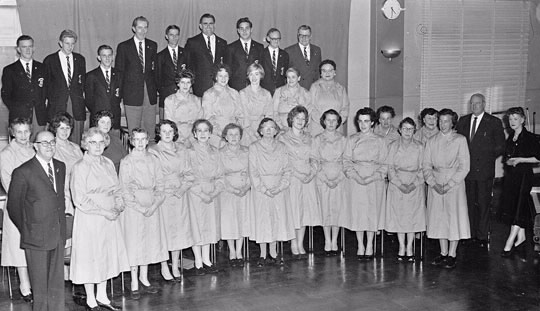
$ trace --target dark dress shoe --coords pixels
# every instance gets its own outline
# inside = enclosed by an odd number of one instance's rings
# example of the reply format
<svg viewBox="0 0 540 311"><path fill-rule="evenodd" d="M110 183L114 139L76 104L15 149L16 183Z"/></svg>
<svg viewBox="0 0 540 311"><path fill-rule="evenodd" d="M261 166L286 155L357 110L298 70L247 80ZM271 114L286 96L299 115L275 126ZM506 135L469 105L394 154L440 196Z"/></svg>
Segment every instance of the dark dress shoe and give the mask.
<svg viewBox="0 0 540 311"><path fill-rule="evenodd" d="M357 259L358 261L362 261L365 260L365 255L357 255Z"/></svg>
<svg viewBox="0 0 540 311"><path fill-rule="evenodd" d="M244 260L241 258L237 259L236 260L236 266L239 267L244 267Z"/></svg>
<svg viewBox="0 0 540 311"><path fill-rule="evenodd" d="M501 257L506 258L510 257L513 253L513 249L508 250L510 251L505 251L504 248L500 255Z"/></svg>
<svg viewBox="0 0 540 311"><path fill-rule="evenodd" d="M373 260L374 258L374 254L369 254L371 255L366 255L365 254L364 259L370 261L368 260Z"/></svg>
<svg viewBox="0 0 540 311"><path fill-rule="evenodd" d="M21 293L21 297L25 302L29 303L33 303L33 295L34 294L30 293L27 295L23 295L21 291L19 290L20 295Z"/></svg>
<svg viewBox="0 0 540 311"><path fill-rule="evenodd" d="M214 274L219 272L219 271L216 267L215 265L207 266L209 265L203 264L203 268L204 268L206 273Z"/></svg>
<svg viewBox="0 0 540 311"><path fill-rule="evenodd" d="M257 260L257 267L263 267L265 264L265 258L261 257Z"/></svg>
<svg viewBox="0 0 540 311"><path fill-rule="evenodd" d="M411 256L404 256L406 257L406 261L410 263L414 263L415 261L415 256L413 255L409 255Z"/></svg>
<svg viewBox="0 0 540 311"><path fill-rule="evenodd" d="M276 263L276 258L274 258L270 256L266 258L265 261L265 265L269 265L269 266L277 264Z"/></svg>
<svg viewBox="0 0 540 311"><path fill-rule="evenodd" d="M136 300L140 299L141 295L141 294L140 290L131 290L131 291L130 295L131 299Z"/></svg>
<svg viewBox="0 0 540 311"><path fill-rule="evenodd" d="M100 307L104 310L117 311L122 310L122 307L118 305L113 304L112 302L108 304L105 304L100 302L96 300L99 307Z"/></svg>
<svg viewBox="0 0 540 311"><path fill-rule="evenodd" d="M300 254L292 254L291 258L293 259L291 260L300 260L301 258Z"/></svg>
<svg viewBox="0 0 540 311"><path fill-rule="evenodd" d="M339 251L337 250L333 250L331 252L333 257L334 256L338 256L339 255Z"/></svg>
<svg viewBox="0 0 540 311"><path fill-rule="evenodd" d="M234 268L235 267L237 267L237 260L235 259L230 259L229 261L229 265Z"/></svg>
<svg viewBox="0 0 540 311"><path fill-rule="evenodd" d="M397 261L402 262L406 261L407 260L407 256L405 255L397 255Z"/></svg>
<svg viewBox="0 0 540 311"><path fill-rule="evenodd" d="M481 248L487 248L488 244L488 241L483 239L478 239L477 242L478 247Z"/></svg>
<svg viewBox="0 0 540 311"><path fill-rule="evenodd" d="M432 265L437 266L445 265L448 256L446 255L439 254L431 263Z"/></svg>
<svg viewBox="0 0 540 311"><path fill-rule="evenodd" d="M206 272L204 268L202 267L200 268L194 268L194 275L197 276L202 276L206 274Z"/></svg>
<svg viewBox="0 0 540 311"><path fill-rule="evenodd" d="M147 286L142 283L140 283L142 289L145 293L154 294L158 293L158 288L156 286L152 285Z"/></svg>
<svg viewBox="0 0 540 311"><path fill-rule="evenodd" d="M331 250L327 251L325 249L325 256L327 257L331 257L333 255Z"/></svg>
<svg viewBox="0 0 540 311"><path fill-rule="evenodd" d="M307 259L308 258L308 254L306 253L301 253L299 255L301 260L302 259Z"/></svg>
<svg viewBox="0 0 540 311"><path fill-rule="evenodd" d="M86 311L101 311L103 310L99 305L95 307L91 307L87 305L86 306Z"/></svg>
<svg viewBox="0 0 540 311"><path fill-rule="evenodd" d="M448 255L445 263L444 268L448 269L452 269L456 267L456 257L449 256Z"/></svg>

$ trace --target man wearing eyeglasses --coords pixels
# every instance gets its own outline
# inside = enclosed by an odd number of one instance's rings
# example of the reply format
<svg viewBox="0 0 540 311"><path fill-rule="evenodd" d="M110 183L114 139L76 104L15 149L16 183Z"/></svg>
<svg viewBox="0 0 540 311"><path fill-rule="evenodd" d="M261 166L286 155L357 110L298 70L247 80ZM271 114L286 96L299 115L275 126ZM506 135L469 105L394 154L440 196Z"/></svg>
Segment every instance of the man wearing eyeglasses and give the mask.
<svg viewBox="0 0 540 311"><path fill-rule="evenodd" d="M298 28L297 38L298 43L288 47L284 50L289 54L289 66L294 67L299 70L301 76L300 85L308 90L310 89L312 83L319 79L319 65L322 60L322 55L321 50L318 46L311 44L311 40L312 36L311 27L307 25L303 25Z"/></svg>
<svg viewBox="0 0 540 311"><path fill-rule="evenodd" d="M276 89L286 84L286 72L289 67L289 55L283 49L278 48L281 40L281 34L279 30L275 28L271 28L267 33L266 40L269 44L267 48L264 50L262 58L262 66L265 72L265 74L261 82L261 86L269 91L273 95Z"/></svg>
<svg viewBox="0 0 540 311"><path fill-rule="evenodd" d="M66 234L64 188L66 167L64 163L53 158L56 148L55 136L50 132L42 131L37 134L34 145L37 154L30 160L24 163L13 171L11 183L9 189L9 199L7 205L8 213L21 234L21 248L25 250L29 274L34 296L33 310L65 311L64 304L63 257Z"/></svg>

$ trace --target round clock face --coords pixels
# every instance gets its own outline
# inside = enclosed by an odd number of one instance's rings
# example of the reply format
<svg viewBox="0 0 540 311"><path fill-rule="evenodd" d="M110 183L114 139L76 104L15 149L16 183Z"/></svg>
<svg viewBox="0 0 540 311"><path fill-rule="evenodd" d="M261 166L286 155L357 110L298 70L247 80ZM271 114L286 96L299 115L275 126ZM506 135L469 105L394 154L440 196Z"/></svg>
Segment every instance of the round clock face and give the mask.
<svg viewBox="0 0 540 311"><path fill-rule="evenodd" d="M381 10L382 10L384 16L389 19L396 19L400 14L402 9L400 4L398 0L386 0L383 5Z"/></svg>

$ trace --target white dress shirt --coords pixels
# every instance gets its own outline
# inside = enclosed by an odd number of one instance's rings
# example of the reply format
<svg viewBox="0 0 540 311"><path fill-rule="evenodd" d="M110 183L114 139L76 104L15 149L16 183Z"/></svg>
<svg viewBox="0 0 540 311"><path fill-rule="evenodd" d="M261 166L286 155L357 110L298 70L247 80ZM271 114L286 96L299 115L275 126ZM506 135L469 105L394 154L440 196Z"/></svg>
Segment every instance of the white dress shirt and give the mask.
<svg viewBox="0 0 540 311"><path fill-rule="evenodd" d="M71 78L73 79L74 67L73 55L72 53L68 55L66 54L61 50L58 53L62 69L67 84L69 83L68 79L67 68L67 60L66 56L69 56Z"/></svg>

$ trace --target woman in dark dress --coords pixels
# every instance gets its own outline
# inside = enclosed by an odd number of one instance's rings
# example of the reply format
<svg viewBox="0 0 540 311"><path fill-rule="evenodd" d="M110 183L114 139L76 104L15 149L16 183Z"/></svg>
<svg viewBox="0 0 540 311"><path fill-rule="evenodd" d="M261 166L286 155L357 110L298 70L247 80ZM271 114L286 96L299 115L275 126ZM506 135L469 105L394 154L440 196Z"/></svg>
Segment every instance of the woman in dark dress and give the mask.
<svg viewBox="0 0 540 311"><path fill-rule="evenodd" d="M503 163L505 163L505 170L503 186L501 209L501 217L504 222L511 225L510 232L503 250L500 256L507 257L511 256L513 251L517 251L524 255L526 244L525 228L530 227L535 213L530 194L533 180L533 166L540 162L540 143L538 139L524 127L525 119L525 114L523 108L519 107L513 107L506 112L511 130L506 141L505 153L503 157Z"/></svg>

